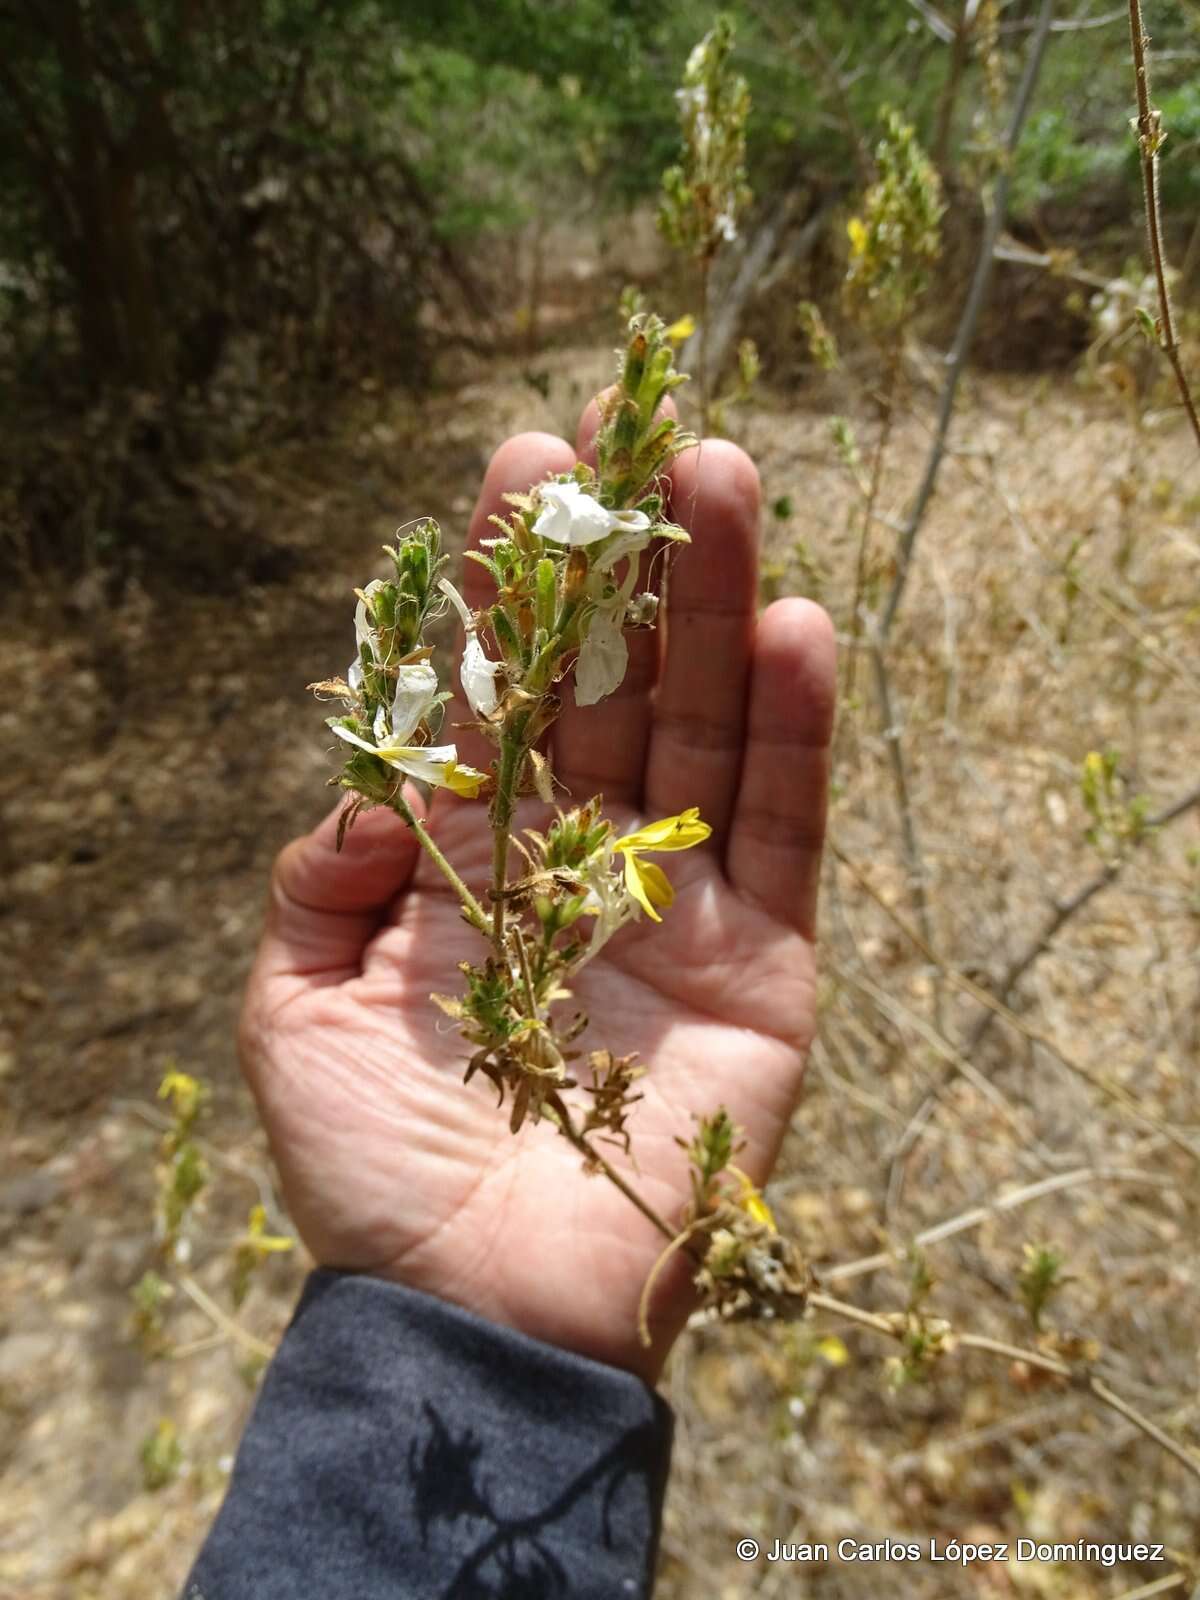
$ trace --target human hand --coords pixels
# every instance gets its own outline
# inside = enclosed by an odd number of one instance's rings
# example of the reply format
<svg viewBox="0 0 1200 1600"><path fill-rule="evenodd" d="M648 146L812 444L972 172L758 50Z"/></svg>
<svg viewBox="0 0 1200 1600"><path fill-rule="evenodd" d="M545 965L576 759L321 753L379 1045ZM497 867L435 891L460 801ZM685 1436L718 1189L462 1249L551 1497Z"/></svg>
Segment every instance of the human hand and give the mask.
<svg viewBox="0 0 1200 1600"><path fill-rule="evenodd" d="M637 1302L664 1240L651 1224L547 1125L527 1125L514 1137L482 1077L464 1087L465 1046L428 996L453 988L457 962L477 957L478 935L462 921L457 900L401 820L384 808L362 814L336 854L336 814L282 851L273 878L267 925L245 997L241 1033L242 1061L265 1123L295 1224L319 1264L391 1278L547 1341L654 1379L690 1307L685 1265L664 1274L655 1297L649 1351L638 1342ZM733 445L713 440L678 457L672 469L672 514L693 536L672 567L666 627L630 636L630 669L619 691L596 707L577 709L568 686L552 736L551 763L567 804L601 794L617 831L697 806L714 831L707 845L669 859L677 899L659 927L625 929L579 974L575 998L592 1020L581 1046L638 1054L649 1070L630 1121L636 1167L613 1158L654 1210L674 1224L690 1194L687 1161L675 1140L692 1136L694 1115L725 1105L747 1138L737 1163L758 1183L769 1173L797 1101L814 1022L814 925L834 695L833 634L825 612L802 598L777 601L756 621L759 485L751 461ZM488 534L488 515L506 510L502 498L574 465L574 451L548 434L511 438L493 457L470 527L473 545ZM492 838L485 807L438 790L424 817L442 849L481 899L488 885ZM467 601L483 605L488 577L467 562ZM459 737L460 758L486 768L489 750ZM544 808L529 800L518 811L517 828L544 820ZM594 404L582 419L579 448L585 454L597 424ZM461 698L449 707L449 722L470 720Z"/></svg>

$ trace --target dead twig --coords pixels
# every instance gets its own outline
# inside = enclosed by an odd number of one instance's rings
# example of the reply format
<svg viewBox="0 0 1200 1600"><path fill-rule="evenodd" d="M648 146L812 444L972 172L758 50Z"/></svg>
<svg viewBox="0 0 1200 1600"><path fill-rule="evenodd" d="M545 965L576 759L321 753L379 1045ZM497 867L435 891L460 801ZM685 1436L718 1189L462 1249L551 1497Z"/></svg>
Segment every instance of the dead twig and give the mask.
<svg viewBox="0 0 1200 1600"><path fill-rule="evenodd" d="M255 1356L268 1362L274 1354L274 1348L251 1334L223 1311L190 1275L184 1275L179 1280L179 1285L187 1296L222 1332Z"/></svg>
<svg viewBox="0 0 1200 1600"><path fill-rule="evenodd" d="M992 1217L1011 1211L1042 1198L1097 1180L1154 1184L1160 1181L1154 1175L1130 1169L1089 1166L1054 1175L982 1204L916 1234L912 1244L921 1247L938 1243L981 1225ZM897 1265L897 1252L881 1251L872 1255L822 1269L819 1275L823 1283L841 1282Z"/></svg>
<svg viewBox="0 0 1200 1600"><path fill-rule="evenodd" d="M1200 1456L1177 1441L1086 1368L1074 1367L1057 1357L988 1337L955 1331L952 1337L955 1348L974 1351L1051 1374L1069 1381L1088 1392L1103 1405L1117 1413L1181 1464L1200 1480ZM817 1291L808 1296L808 1307L843 1319L893 1340L904 1339L907 1317L875 1314Z"/></svg>
<svg viewBox="0 0 1200 1600"><path fill-rule="evenodd" d="M897 713L894 705L882 638L872 629L870 650L883 721L883 737L892 771L899 812L907 873L919 927L927 945L932 945L933 939L927 892L927 876L916 828ZM942 985L939 973L934 978L934 1020L939 1033L944 1033L942 1014Z"/></svg>
<svg viewBox="0 0 1200 1600"><path fill-rule="evenodd" d="M941 970L950 984L992 1011L1032 1043L1041 1047L1064 1067L1121 1108L1133 1119L1150 1128L1200 1164L1200 1151L1182 1134L1146 1108L1119 1084L1075 1060L1049 1034L1027 1022L996 999L992 994L945 962L918 930L897 913L862 870L851 860L831 837L828 842L832 852L908 940L931 962Z"/></svg>
<svg viewBox="0 0 1200 1600"><path fill-rule="evenodd" d="M880 633L886 643L911 571L913 550L936 485L946 448L957 392L987 292L995 260L995 251L1005 218L1014 155L1021 136L1043 60L1053 18L1053 0L1042 1L1003 147L1003 163L995 184L981 248L948 363L948 371L940 399L932 446L912 507L899 537L896 555L897 569L881 620Z"/></svg>
<svg viewBox="0 0 1200 1600"><path fill-rule="evenodd" d="M1021 979L1047 950L1062 928L1095 897L1118 879L1131 857L1127 854L1103 867L1066 899L1059 901L1038 934L1021 954L1009 965L999 983L992 991L995 998L1004 1003ZM1200 805L1200 785L1197 785L1176 801L1145 821L1144 831L1131 842L1136 847L1142 845L1168 824ZM968 1037L963 1050L969 1054L978 1047L996 1019L997 1013L992 1008L983 1008Z"/></svg>

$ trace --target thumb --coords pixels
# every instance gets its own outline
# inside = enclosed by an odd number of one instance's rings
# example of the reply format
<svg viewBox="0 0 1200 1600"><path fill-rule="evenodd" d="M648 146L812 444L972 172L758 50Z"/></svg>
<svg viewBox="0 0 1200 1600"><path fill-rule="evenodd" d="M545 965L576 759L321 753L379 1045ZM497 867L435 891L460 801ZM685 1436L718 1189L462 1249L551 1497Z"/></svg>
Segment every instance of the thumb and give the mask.
<svg viewBox="0 0 1200 1600"><path fill-rule="evenodd" d="M355 976L360 970L364 950L396 898L410 884L419 851L418 841L404 822L385 806L362 811L346 830L340 852L336 846L343 808L341 804L310 833L289 843L277 858L272 875L265 928L256 965L256 975L275 977L287 974L327 983ZM405 798L419 816L423 809L417 794L406 789Z"/></svg>

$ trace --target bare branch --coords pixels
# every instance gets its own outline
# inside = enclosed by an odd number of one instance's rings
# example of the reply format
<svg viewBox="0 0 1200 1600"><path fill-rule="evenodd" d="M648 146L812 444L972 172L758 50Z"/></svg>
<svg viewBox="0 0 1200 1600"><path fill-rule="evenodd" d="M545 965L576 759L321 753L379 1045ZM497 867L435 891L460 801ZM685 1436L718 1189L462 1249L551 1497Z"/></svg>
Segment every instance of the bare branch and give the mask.
<svg viewBox="0 0 1200 1600"><path fill-rule="evenodd" d="M1159 343L1171 366L1182 401L1198 445L1200 441L1200 421L1180 356L1168 281L1168 273L1162 236L1161 204L1158 177L1159 151L1165 137L1159 112L1151 105L1149 73L1146 51L1147 37L1144 30L1140 0L1129 0L1129 15L1138 109L1135 127L1139 148L1145 204L1148 244L1157 288L1160 311L1157 326Z"/></svg>
<svg viewBox="0 0 1200 1600"><path fill-rule="evenodd" d="M919 842L911 800L897 711L894 706L882 640L875 634L870 641L871 656L883 719L883 738L888 752L900 816L903 844L908 876L919 927L927 946L933 946L932 925L928 906L927 874ZM939 1032L943 1032L941 983L939 975L934 978L934 1017Z"/></svg>
<svg viewBox="0 0 1200 1600"><path fill-rule="evenodd" d="M915 10L935 37L944 44L953 44L956 28L926 0L908 0L910 7Z"/></svg>
<svg viewBox="0 0 1200 1600"><path fill-rule="evenodd" d="M1004 145L1004 164L996 181L981 248L949 360L948 373L939 404L933 443L915 499L898 541L896 574L882 617L880 632L885 643L906 587L916 540L932 497L945 452L957 391L987 292L995 260L995 249L1005 218L1013 163L1049 38L1054 0L1042 0L1037 26L1029 48Z"/></svg>
<svg viewBox="0 0 1200 1600"><path fill-rule="evenodd" d="M991 1218L1050 1195L1099 1180L1154 1184L1161 1182L1155 1176L1132 1169L1089 1166L1054 1175L982 1204L916 1234L912 1242L919 1247L937 1243L981 1225ZM819 1275L823 1283L839 1282L873 1273L897 1265L896 1252L882 1251L866 1257L822 1269Z"/></svg>
<svg viewBox="0 0 1200 1600"><path fill-rule="evenodd" d="M1097 895L1116 880L1130 859L1128 855L1106 865L1065 900L1059 901L1039 933L1019 957L1010 964L999 984L992 992L1001 1002L1006 1001L1017 983L1045 952L1062 928ZM1136 848L1173 821L1200 805L1200 784L1147 820L1143 832L1132 842ZM998 1014L990 1008L983 1011L972 1028L964 1048L967 1053L974 1051L989 1031Z"/></svg>
<svg viewBox="0 0 1200 1600"><path fill-rule="evenodd" d="M1067 1053L1053 1037L1010 1010L986 990L949 965L920 933L892 907L867 876L845 853L832 837L827 840L831 851L909 941L938 967L952 986L976 999L1032 1043L1041 1047L1064 1067L1120 1107L1133 1119L1152 1129L1200 1165L1200 1150L1176 1129L1144 1106L1119 1083L1091 1069Z"/></svg>
<svg viewBox="0 0 1200 1600"><path fill-rule="evenodd" d="M1084 1369L1075 1368L1057 1357L985 1336L954 1332L955 1348L975 1351L1029 1367L1069 1380L1089 1392L1101 1403L1121 1416L1168 1453L1196 1477L1200 1479L1200 1455L1175 1440L1153 1421L1135 1408L1101 1379ZM893 1340L903 1339L906 1321L904 1317L878 1315L821 1293L811 1293L807 1302L812 1309L842 1318Z"/></svg>

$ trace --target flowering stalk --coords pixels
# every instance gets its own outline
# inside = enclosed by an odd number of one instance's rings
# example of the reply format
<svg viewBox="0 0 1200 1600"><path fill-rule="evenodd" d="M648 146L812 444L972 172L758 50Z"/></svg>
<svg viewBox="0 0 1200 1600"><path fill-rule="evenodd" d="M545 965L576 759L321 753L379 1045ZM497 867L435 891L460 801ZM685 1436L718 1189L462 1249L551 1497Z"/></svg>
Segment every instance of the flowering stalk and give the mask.
<svg viewBox="0 0 1200 1600"><path fill-rule="evenodd" d="M730 70L729 61L734 42L733 23L722 15L689 54L680 88L676 92L681 138L680 161L665 171L658 224L668 243L693 258L698 273L700 309L698 368L701 424L707 427L710 397L708 342L712 266L723 244L737 239L737 217L751 199L745 171L745 126L751 104L746 79Z"/></svg>
<svg viewBox="0 0 1200 1600"><path fill-rule="evenodd" d="M886 111L883 118L883 132L874 152L875 178L863 195L858 213L847 224L850 253L842 294L846 315L874 342L880 357L881 379L879 389L880 429L864 494L851 616L851 643L846 655L845 698L852 694L862 615L868 581L870 540L895 413L896 394L905 336L927 284L928 274L940 251L940 223L944 208L938 173L916 141L913 128L895 111Z"/></svg>
<svg viewBox="0 0 1200 1600"><path fill-rule="evenodd" d="M429 519L402 530L387 552L395 574L358 592L356 654L345 676L312 687L343 706L327 725L350 752L334 782L351 794L342 832L364 806L387 805L403 819L458 897L465 920L487 941L483 955L461 965L466 987L457 995L433 995L470 1047L465 1078L486 1077L508 1109L511 1131L545 1120L678 1248L689 1245L706 1303L730 1315L779 1297L785 1286L762 1262L789 1258L755 1189L712 1156L679 1231L655 1212L599 1147L607 1143L630 1155L629 1117L645 1070L634 1057L577 1048L588 1017L556 1015L576 975L626 924L662 921L675 896L658 857L702 844L712 832L694 807L618 835L597 797L568 811L555 808L544 830L513 831L518 801L528 794L553 807L554 775L540 746L569 692L580 707L598 703L619 687L628 665L627 632L654 626L658 598L637 588L642 556L655 544L686 544L689 536L668 518L663 475L675 454L694 442L661 407L678 383L669 331L653 316L635 316L621 358L617 383L602 401L594 468L584 464L507 499L507 514L491 518L495 534L466 556L486 570L494 590L487 604L474 611L444 573L440 529ZM403 796L406 779L488 803L493 848L488 900L476 898ZM487 773L465 764L440 728L449 691L440 688L425 631L452 606L465 636L458 675L475 727L497 752ZM722 1129L717 1146L732 1155L732 1128L722 1111L701 1126ZM793 1299L800 1276L785 1274Z"/></svg>

